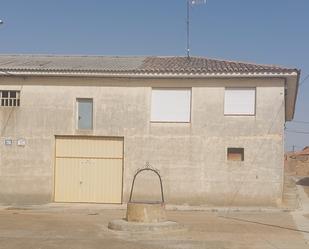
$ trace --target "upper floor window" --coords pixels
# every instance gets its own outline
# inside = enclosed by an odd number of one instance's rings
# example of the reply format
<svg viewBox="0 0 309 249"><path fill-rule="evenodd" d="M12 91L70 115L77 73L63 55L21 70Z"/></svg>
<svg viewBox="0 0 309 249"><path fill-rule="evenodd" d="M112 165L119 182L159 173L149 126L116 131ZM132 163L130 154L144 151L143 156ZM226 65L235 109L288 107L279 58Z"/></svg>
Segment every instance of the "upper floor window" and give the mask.
<svg viewBox="0 0 309 249"><path fill-rule="evenodd" d="M224 114L227 115L255 115L255 111L256 107L255 108L256 100L256 89L254 88L226 88L225 91L224 110Z"/></svg>
<svg viewBox="0 0 309 249"><path fill-rule="evenodd" d="M185 123L190 122L191 116L191 89L177 88L172 89L168 89L160 88L156 89L152 89L151 112L151 122L181 122Z"/></svg>
<svg viewBox="0 0 309 249"><path fill-rule="evenodd" d="M20 106L20 91L0 90L0 106L12 107L16 106Z"/></svg>
<svg viewBox="0 0 309 249"><path fill-rule="evenodd" d="M81 130L91 130L93 127L93 100L91 99L77 99L77 128Z"/></svg>

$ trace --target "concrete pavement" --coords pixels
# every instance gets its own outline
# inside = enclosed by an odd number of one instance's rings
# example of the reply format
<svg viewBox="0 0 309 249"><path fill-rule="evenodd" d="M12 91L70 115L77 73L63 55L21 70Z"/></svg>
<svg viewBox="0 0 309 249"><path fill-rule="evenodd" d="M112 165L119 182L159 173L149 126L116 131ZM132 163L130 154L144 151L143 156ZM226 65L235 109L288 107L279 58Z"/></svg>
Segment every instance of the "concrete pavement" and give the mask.
<svg viewBox="0 0 309 249"><path fill-rule="evenodd" d="M108 221L126 216L124 210L102 210L76 209L52 212L33 210L12 209L0 211L0 249L15 249L19 248L26 249L62 249L130 248L151 248L198 248L221 249L227 248L238 249L252 248L257 249L271 249L275 248L286 249L298 249L309 248L302 234L296 230L292 217L288 212L218 212L192 211L168 211L168 218L186 226L187 230L183 231L159 233L131 233L110 231L107 227Z"/></svg>
<svg viewBox="0 0 309 249"><path fill-rule="evenodd" d="M90 249L115 248L154 249L158 248L175 249L203 248L214 249L309 249L309 200L302 186L298 186L301 208L293 212L276 209L242 209L232 208L224 209L208 208L193 211L186 207L169 207L167 214L168 219L184 225L186 229L177 231L153 232L148 233L144 232L118 232L107 229L108 221L125 217L125 205L60 204L51 204L36 206L26 206L0 207L0 249Z"/></svg>

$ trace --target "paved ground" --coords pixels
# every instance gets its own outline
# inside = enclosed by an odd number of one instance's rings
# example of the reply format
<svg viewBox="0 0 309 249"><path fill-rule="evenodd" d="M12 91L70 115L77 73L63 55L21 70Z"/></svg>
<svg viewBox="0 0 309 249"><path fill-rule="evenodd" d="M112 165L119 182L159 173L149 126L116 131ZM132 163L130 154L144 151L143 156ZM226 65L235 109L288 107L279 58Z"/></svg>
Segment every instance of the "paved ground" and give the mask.
<svg viewBox="0 0 309 249"><path fill-rule="evenodd" d="M231 211L236 209L213 211L168 211L168 218L185 226L186 230L161 233L133 233L110 231L107 227L108 221L125 217L125 206L74 204L54 204L26 207L0 207L0 249L89 249L106 248L111 249L115 248L124 249L153 249L157 248L164 249L198 249L202 248L215 249L309 249L309 199L306 193L307 186L297 185L300 201L300 209L293 212L285 212L277 210L265 209L261 211Z"/></svg>
<svg viewBox="0 0 309 249"><path fill-rule="evenodd" d="M0 211L0 248L7 249L19 248L26 249L49 249L53 248L62 249L125 248L139 249L166 248L184 249L188 248L231 249L243 249L247 248L262 249L271 249L275 248L286 249L294 249L309 248L302 234L295 230L295 226L291 215L287 212L220 212L168 211L168 219L184 224L188 231L161 233L141 234L109 231L107 227L108 221L124 217L124 210L103 210L97 209L93 210L73 208L74 209L40 210L31 210L13 209Z"/></svg>

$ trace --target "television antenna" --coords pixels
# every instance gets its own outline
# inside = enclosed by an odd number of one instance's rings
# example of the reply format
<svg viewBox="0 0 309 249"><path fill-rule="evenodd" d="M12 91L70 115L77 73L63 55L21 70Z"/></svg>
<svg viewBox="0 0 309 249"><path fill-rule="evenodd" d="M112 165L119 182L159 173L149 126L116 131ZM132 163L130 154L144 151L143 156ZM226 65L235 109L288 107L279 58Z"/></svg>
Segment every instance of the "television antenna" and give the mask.
<svg viewBox="0 0 309 249"><path fill-rule="evenodd" d="M187 0L187 58L190 58L190 14L191 6L202 4L206 4L206 0Z"/></svg>

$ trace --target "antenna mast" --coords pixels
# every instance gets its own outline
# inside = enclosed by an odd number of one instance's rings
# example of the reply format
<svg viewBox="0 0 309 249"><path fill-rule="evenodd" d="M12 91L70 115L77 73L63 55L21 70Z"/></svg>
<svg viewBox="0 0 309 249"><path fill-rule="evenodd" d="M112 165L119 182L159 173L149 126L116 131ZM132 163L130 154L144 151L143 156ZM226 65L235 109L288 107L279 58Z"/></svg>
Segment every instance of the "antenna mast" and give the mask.
<svg viewBox="0 0 309 249"><path fill-rule="evenodd" d="M186 0L187 2L187 48L186 50L187 54L187 58L190 58L190 9L191 5L200 4L206 4L206 0Z"/></svg>
<svg viewBox="0 0 309 249"><path fill-rule="evenodd" d="M191 0L187 0L187 58L191 57L190 56L190 4Z"/></svg>

